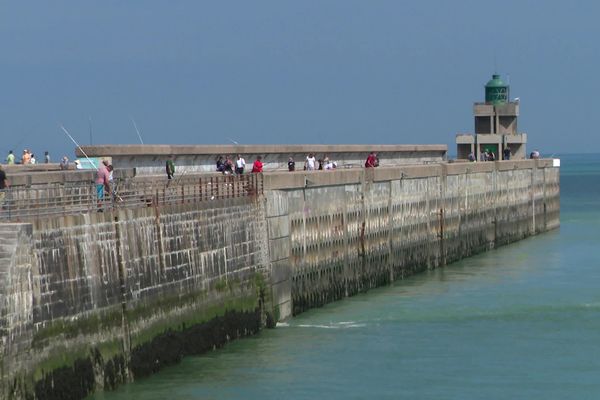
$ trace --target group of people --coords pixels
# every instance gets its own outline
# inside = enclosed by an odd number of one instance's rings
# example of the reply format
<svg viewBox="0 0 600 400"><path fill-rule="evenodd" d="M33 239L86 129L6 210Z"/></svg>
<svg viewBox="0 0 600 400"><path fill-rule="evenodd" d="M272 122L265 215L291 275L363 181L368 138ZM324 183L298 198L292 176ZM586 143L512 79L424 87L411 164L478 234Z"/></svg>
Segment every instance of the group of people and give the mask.
<svg viewBox="0 0 600 400"><path fill-rule="evenodd" d="M237 154L235 160L230 155L219 155L216 160L216 171L228 175L243 175L246 171L247 163L241 154ZM303 169L306 171L321 170L332 170L338 167L337 162L331 160L326 153L322 158L317 159L314 153L309 153L304 160L304 165ZM371 152L366 159L364 167L369 168L379 167L379 159L376 152ZM167 160L165 166L166 174L168 179L173 179L175 172L175 163L171 154ZM264 165L262 160L262 156L258 155L252 165L251 173L259 173L263 172ZM287 163L288 171L292 172L296 170L296 163L293 157L289 157Z"/></svg>
<svg viewBox="0 0 600 400"><path fill-rule="evenodd" d="M238 154L235 161L233 161L231 156L228 155L224 157L221 155L217 157L216 164L216 171L221 172L226 175L233 174L240 175L244 174L247 165L245 160L240 153ZM262 156L258 155L252 166L251 173L258 173L263 172L263 167Z"/></svg>
<svg viewBox="0 0 600 400"><path fill-rule="evenodd" d="M480 161L496 161L496 155L490 148L485 148L483 152L480 155ZM503 151L503 160L510 160L512 153L509 147L506 147ZM467 157L470 162L476 161L475 153L470 152Z"/></svg>
<svg viewBox="0 0 600 400"><path fill-rule="evenodd" d="M218 156L216 163L216 170L225 174L236 174L240 175L244 173L246 163L242 155L238 154L234 162L230 156ZM314 153L309 153L304 160L304 165L303 169L306 171L321 170L331 170L336 169L338 165L335 161L331 160L326 153L323 158L317 159ZM379 166L379 158L375 152L371 152L367 158L365 165L367 168ZM259 154L254 162L252 168L253 173L263 172L263 165L262 158ZM288 171L293 173L296 169L296 163L293 157L289 157L287 163ZM166 175L169 175L168 170Z"/></svg>
<svg viewBox="0 0 600 400"><path fill-rule="evenodd" d="M246 166L246 162L242 155L238 154L236 159L234 162L231 156L219 156L216 161L216 171L228 175L232 174L241 175L245 173ZM167 160L165 166L167 177L169 180L173 178L175 174L175 166L172 154ZM263 172L262 156L259 155L253 163L251 173L258 173Z"/></svg>
<svg viewBox="0 0 600 400"><path fill-rule="evenodd" d="M494 152L487 148L480 154L480 161L496 161L496 156ZM512 153L511 149L507 145L502 152L503 160L510 160L512 157ZM530 153L529 158L532 159L540 159L540 154L538 150L535 150ZM467 157L469 161L473 162L477 160L474 153L470 152Z"/></svg>
<svg viewBox="0 0 600 400"><path fill-rule="evenodd" d="M309 153L305 160L304 165L304 170L310 171L315 170L331 170L337 168L337 163L329 158L329 157L326 153L323 158L316 159L314 153ZM291 156L288 161L288 171L295 171L295 162Z"/></svg>
<svg viewBox="0 0 600 400"><path fill-rule="evenodd" d="M13 151L14 150L10 150L6 158L6 164L10 165L19 164L36 164L37 162L34 154L28 149L24 149L20 160L17 159ZM50 163L50 156L48 151L45 151L44 158L44 163Z"/></svg>

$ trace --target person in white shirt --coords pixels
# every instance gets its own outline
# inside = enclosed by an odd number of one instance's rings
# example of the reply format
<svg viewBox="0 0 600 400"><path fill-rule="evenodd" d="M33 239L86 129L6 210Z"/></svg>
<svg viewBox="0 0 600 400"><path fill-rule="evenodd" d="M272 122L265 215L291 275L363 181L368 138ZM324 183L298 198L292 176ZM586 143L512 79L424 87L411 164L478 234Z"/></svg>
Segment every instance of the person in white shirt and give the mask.
<svg viewBox="0 0 600 400"><path fill-rule="evenodd" d="M36 155L32 154L31 153L30 164L36 164L36 161L35 156Z"/></svg>
<svg viewBox="0 0 600 400"><path fill-rule="evenodd" d="M316 160L313 154L314 153L309 153L309 154L306 159L305 164L305 170L306 170L310 171L315 170L315 166Z"/></svg>
<svg viewBox="0 0 600 400"><path fill-rule="evenodd" d="M237 157L235 170L236 174L240 175L244 173L244 169L246 164L244 158L239 154L238 153Z"/></svg>

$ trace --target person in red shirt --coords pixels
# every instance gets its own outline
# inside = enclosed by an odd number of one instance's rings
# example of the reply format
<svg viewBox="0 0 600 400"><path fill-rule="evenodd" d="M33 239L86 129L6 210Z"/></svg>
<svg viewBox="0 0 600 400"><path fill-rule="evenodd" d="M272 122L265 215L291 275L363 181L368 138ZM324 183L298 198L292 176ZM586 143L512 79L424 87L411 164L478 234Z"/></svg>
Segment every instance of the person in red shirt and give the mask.
<svg viewBox="0 0 600 400"><path fill-rule="evenodd" d="M261 161L262 157L259 155L253 164L252 173L259 173L263 172L263 164Z"/></svg>
<svg viewBox="0 0 600 400"><path fill-rule="evenodd" d="M375 152L371 152L367 158L365 165L366 168L372 168L377 166L377 157Z"/></svg>

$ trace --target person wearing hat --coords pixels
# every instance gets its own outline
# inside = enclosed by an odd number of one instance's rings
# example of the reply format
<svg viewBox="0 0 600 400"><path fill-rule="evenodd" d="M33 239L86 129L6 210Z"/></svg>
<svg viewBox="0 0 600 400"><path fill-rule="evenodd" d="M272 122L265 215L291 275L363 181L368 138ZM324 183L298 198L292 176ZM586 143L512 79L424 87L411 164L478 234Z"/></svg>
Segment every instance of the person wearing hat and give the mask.
<svg viewBox="0 0 600 400"><path fill-rule="evenodd" d="M22 164L30 164L31 159L31 155L27 149L24 149L21 161Z"/></svg>
<svg viewBox="0 0 600 400"><path fill-rule="evenodd" d="M76 169L82 169L82 166L80 160L76 159L74 162Z"/></svg>

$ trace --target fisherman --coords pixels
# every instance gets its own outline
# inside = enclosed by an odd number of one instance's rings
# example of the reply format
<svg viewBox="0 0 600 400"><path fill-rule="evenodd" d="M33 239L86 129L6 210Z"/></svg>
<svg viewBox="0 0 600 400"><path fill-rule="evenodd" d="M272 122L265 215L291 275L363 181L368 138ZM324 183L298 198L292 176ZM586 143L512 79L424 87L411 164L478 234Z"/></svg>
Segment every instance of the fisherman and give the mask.
<svg viewBox="0 0 600 400"><path fill-rule="evenodd" d="M102 204L104 199L104 193L110 193L110 176L109 172L107 168L108 164L108 160L103 160L99 166L97 172L97 176L95 182L96 183L97 199L98 212L103 212Z"/></svg>
<svg viewBox="0 0 600 400"><path fill-rule="evenodd" d="M69 168L69 160L67 156L63 156L63 157L60 163L60 169L63 170L68 170Z"/></svg>
<svg viewBox="0 0 600 400"><path fill-rule="evenodd" d="M30 152L26 149L24 149L23 152L21 162L23 164L29 164L31 160L31 156Z"/></svg>
<svg viewBox="0 0 600 400"><path fill-rule="evenodd" d="M10 150L8 155L6 159L6 163L9 165L14 165L15 161L15 157L13 153L13 150Z"/></svg>
<svg viewBox="0 0 600 400"><path fill-rule="evenodd" d="M174 175L175 171L175 166L173 160L173 156L171 155L170 154L166 162L166 173L169 180L171 180Z"/></svg>

